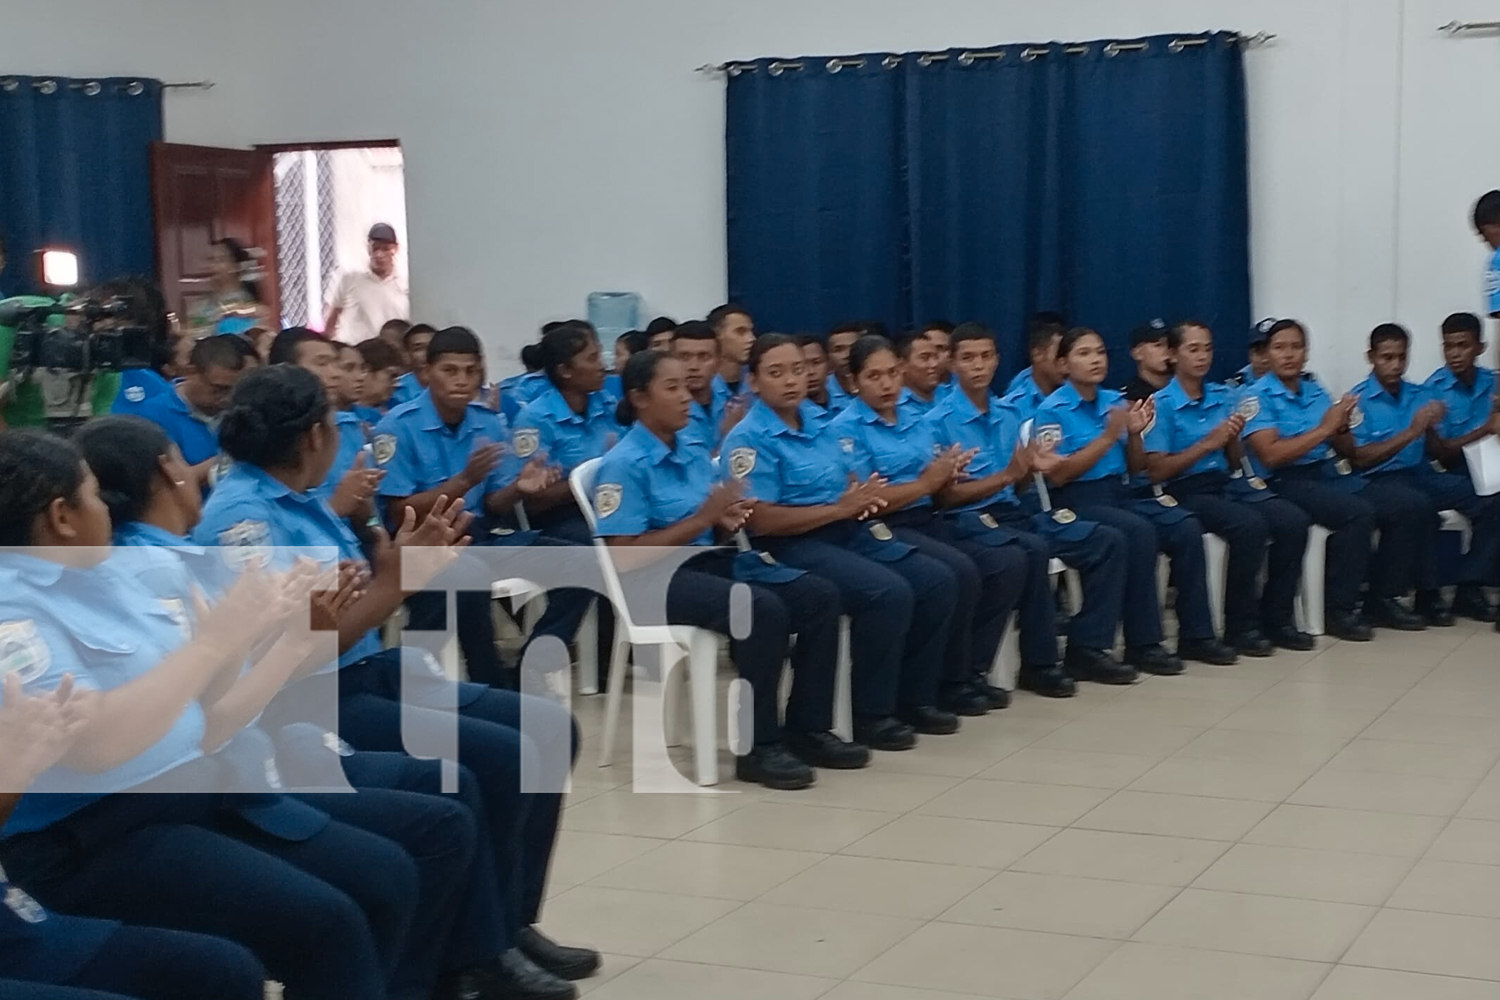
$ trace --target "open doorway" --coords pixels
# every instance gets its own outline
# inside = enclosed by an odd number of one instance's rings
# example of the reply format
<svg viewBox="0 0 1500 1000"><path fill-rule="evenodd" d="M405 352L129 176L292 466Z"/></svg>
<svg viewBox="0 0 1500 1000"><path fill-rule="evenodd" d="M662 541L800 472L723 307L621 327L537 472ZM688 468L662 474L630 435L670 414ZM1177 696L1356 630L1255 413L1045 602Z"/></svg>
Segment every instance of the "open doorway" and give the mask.
<svg viewBox="0 0 1500 1000"><path fill-rule="evenodd" d="M322 331L331 293L341 274L369 267L367 240L372 225L383 222L393 228L398 238L396 272L404 286L409 273L403 152L398 141L387 141L268 146L259 148L272 154L276 224L276 248L281 326L303 326Z"/></svg>

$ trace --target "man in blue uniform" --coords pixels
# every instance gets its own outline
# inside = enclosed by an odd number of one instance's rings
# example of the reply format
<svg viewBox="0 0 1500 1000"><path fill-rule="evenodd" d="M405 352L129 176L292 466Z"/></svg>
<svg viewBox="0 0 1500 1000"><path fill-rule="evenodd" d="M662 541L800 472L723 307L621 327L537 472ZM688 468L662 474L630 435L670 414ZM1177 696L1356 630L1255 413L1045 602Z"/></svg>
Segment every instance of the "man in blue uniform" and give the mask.
<svg viewBox="0 0 1500 1000"><path fill-rule="evenodd" d="M835 416L849 406L855 396L853 383L849 368L849 355L855 342L863 335L863 327L858 324L843 324L833 329L826 338L826 354L831 371L826 381L828 402L825 408L829 416Z"/></svg>
<svg viewBox="0 0 1500 1000"><path fill-rule="evenodd" d="M1472 222L1476 231L1491 253L1484 280L1483 291L1487 314L1500 321L1500 190L1492 190L1481 197L1475 205Z"/></svg>
<svg viewBox="0 0 1500 1000"><path fill-rule="evenodd" d="M807 399L826 415L830 415L831 399L828 386L830 367L826 347L822 340L809 334L797 338L802 352L807 380Z"/></svg>
<svg viewBox="0 0 1500 1000"><path fill-rule="evenodd" d="M427 348L437 329L423 322L409 327L402 336L402 347L405 354L408 371L397 379L389 403L391 408L416 399L426 387Z"/></svg>
<svg viewBox="0 0 1500 1000"><path fill-rule="evenodd" d="M684 431L693 435L716 454L724 436L744 414L746 408L743 403L730 400L726 395L715 391L719 367L720 351L717 334L706 322L690 321L675 328L671 353L684 364L686 388L692 397L689 426Z"/></svg>
<svg viewBox="0 0 1500 1000"><path fill-rule="evenodd" d="M922 330L902 335L896 342L896 349L903 363L903 377L905 385L900 398L900 404L921 416L926 416L951 390L945 379L947 374L943 349L929 331Z"/></svg>
<svg viewBox="0 0 1500 1000"><path fill-rule="evenodd" d="M706 321L715 332L719 340L720 356L718 379L731 397L750 396L747 363L756 336L753 320L747 309L731 302L715 308L708 314Z"/></svg>
<svg viewBox="0 0 1500 1000"><path fill-rule="evenodd" d="M1149 398L1169 384L1173 375L1173 353L1178 345L1174 328L1169 328L1165 321L1158 318L1136 328L1131 333L1131 357L1136 365L1136 374L1121 390L1126 400L1133 402Z"/></svg>
<svg viewBox="0 0 1500 1000"><path fill-rule="evenodd" d="M219 450L217 436L218 419L228 402L233 387L245 373L259 363L247 341L231 336L211 336L196 342L190 356L191 372L175 390L149 398L137 408L136 414L161 426L177 446L201 484L207 489L210 469L215 465Z"/></svg>
<svg viewBox="0 0 1500 1000"><path fill-rule="evenodd" d="M1401 503L1405 513L1400 520L1412 526L1411 561L1416 565L1417 611L1432 625L1452 624L1452 615L1437 590L1434 553L1441 509L1454 509L1468 517L1473 527L1471 547L1459 570L1460 587L1472 596L1493 576L1500 553L1500 500L1477 497L1466 475L1436 471L1426 462L1425 443L1446 415L1446 405L1430 391L1404 380L1408 362L1409 334L1397 324L1382 324L1371 333L1369 357L1373 373L1352 390L1361 400L1349 423L1356 447L1353 459L1378 495L1371 499L1383 510Z"/></svg>
<svg viewBox="0 0 1500 1000"><path fill-rule="evenodd" d="M1028 350L1030 366L1019 373L1008 386L1004 401L1023 422L1034 418L1036 412L1045 398L1062 386L1066 373L1058 353L1058 347L1065 331L1061 324L1046 320L1032 323L1028 333Z"/></svg>

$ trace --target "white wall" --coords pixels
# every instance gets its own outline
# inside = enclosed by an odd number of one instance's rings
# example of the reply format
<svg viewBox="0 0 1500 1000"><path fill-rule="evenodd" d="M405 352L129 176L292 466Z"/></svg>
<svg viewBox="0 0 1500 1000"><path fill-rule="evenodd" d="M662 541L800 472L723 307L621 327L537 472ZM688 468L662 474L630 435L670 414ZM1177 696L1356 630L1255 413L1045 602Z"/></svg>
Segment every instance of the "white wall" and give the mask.
<svg viewBox="0 0 1500 1000"><path fill-rule="evenodd" d="M1500 183L1500 134L1487 107L1500 88L1500 39L1444 39L1434 29L1448 20L1494 17L1494 0L998 0L629 0L438 0L265 0L249 6L220 0L52 0L6 14L7 72L146 73L165 79L214 78L216 90L167 96L169 139L212 144L397 137L405 145L414 309L431 322L465 321L511 357L542 320L581 312L589 290L624 289L641 292L650 313L699 314L724 296L723 84L690 72L701 63L771 55L831 54L1230 28L1278 32L1274 45L1248 53L1255 312L1302 317L1314 331L1314 367L1338 388L1362 376L1362 338L1377 322L1398 318L1419 336L1414 367L1429 370L1438 360L1435 326L1449 311L1477 308L1483 254L1465 221L1474 195Z"/></svg>

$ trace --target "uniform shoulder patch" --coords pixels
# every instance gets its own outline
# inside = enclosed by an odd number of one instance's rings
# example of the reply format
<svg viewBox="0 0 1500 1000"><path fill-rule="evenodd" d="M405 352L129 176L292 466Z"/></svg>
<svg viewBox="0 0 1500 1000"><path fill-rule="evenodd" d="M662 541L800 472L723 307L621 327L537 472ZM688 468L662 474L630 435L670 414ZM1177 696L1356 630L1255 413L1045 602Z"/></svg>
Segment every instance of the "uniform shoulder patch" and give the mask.
<svg viewBox="0 0 1500 1000"><path fill-rule="evenodd" d="M252 565L263 565L268 558L267 550L272 542L268 522L256 520L243 520L220 532L217 537L218 544L225 549L224 556L225 563L232 569L242 570Z"/></svg>
<svg viewBox="0 0 1500 1000"><path fill-rule="evenodd" d="M513 447L516 454L519 458L525 459L531 457L539 448L539 430L531 428L522 428L515 430L513 438Z"/></svg>
<svg viewBox="0 0 1500 1000"><path fill-rule="evenodd" d="M1365 416L1364 412L1361 406L1355 405L1351 411L1349 416L1348 425L1351 429L1358 428L1364 422Z"/></svg>
<svg viewBox="0 0 1500 1000"><path fill-rule="evenodd" d="M853 437L840 437L839 442L842 451L847 454L853 454L855 447L855 443Z"/></svg>
<svg viewBox="0 0 1500 1000"><path fill-rule="evenodd" d="M146 393L144 387L138 386L130 386L125 390L123 394L126 400L133 403L141 403L146 397Z"/></svg>
<svg viewBox="0 0 1500 1000"><path fill-rule="evenodd" d="M1254 419L1259 414L1261 407L1259 395L1252 394L1246 396L1240 400L1236 408L1237 414L1247 421Z"/></svg>
<svg viewBox="0 0 1500 1000"><path fill-rule="evenodd" d="M372 441L372 450L375 461L380 465L385 465L395 456L397 449L397 437L392 434L377 434Z"/></svg>
<svg viewBox="0 0 1500 1000"><path fill-rule="evenodd" d="M28 619L0 623L0 677L15 674L23 686L39 679L46 673L51 663L51 656L45 640L39 634L33 621Z"/></svg>
<svg viewBox="0 0 1500 1000"><path fill-rule="evenodd" d="M748 447L732 449L729 458L729 469L732 476L737 479L743 479L753 471L756 465L758 454L756 449Z"/></svg>
<svg viewBox="0 0 1500 1000"><path fill-rule="evenodd" d="M619 509L623 495L623 488L620 484L610 483L597 485L595 492L594 504L596 512L600 518L607 518Z"/></svg>
<svg viewBox="0 0 1500 1000"><path fill-rule="evenodd" d="M1039 445L1054 447L1060 443L1063 437L1062 429L1060 424L1052 423L1037 428L1034 437Z"/></svg>

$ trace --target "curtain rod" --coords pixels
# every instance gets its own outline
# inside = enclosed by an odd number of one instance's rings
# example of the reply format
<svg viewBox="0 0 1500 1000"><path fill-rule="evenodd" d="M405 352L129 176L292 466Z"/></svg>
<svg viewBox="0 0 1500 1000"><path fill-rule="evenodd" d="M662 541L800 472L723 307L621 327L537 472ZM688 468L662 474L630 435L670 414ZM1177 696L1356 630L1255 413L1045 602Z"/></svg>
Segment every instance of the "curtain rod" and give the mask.
<svg viewBox="0 0 1500 1000"><path fill-rule="evenodd" d="M96 96L104 90L103 84L99 80L79 79L71 79L65 85L70 90L82 91L86 96ZM53 95L59 90L59 78L33 79L30 85L35 90L44 95ZM161 84L163 89L210 90L216 85L212 80ZM115 92L123 92L131 96L137 96L145 92L145 84L139 80L132 80L128 83L117 84ZM0 92L12 93L20 86L20 79L13 77L0 78Z"/></svg>
<svg viewBox="0 0 1500 1000"><path fill-rule="evenodd" d="M1455 20L1439 27L1437 31L1453 36L1469 32L1494 31L1500 31L1500 21L1478 22L1460 22Z"/></svg>
<svg viewBox="0 0 1500 1000"><path fill-rule="evenodd" d="M205 80L198 81L171 83L166 83L162 85L163 89L206 90L210 90L216 86L215 81Z"/></svg>
<svg viewBox="0 0 1500 1000"><path fill-rule="evenodd" d="M755 69L755 61L732 61L718 64L705 64L695 68L694 72L707 75L727 74L734 75ZM1007 54L1004 48L963 51L957 59L960 65L968 66L979 60L1003 60ZM1233 37L1234 41L1248 48L1266 45L1279 36L1274 33L1260 31L1254 34L1237 33ZM827 71L835 73L846 67L857 68L865 65L865 58L860 55L828 58L826 65ZM1112 41L1103 45L1105 55L1112 57L1122 52L1147 50L1150 43ZM1187 36L1173 39L1167 46L1174 53L1189 48L1203 46L1210 40L1204 36ZM769 70L772 75L778 76L787 70L802 70L805 66L804 60L784 60L771 63ZM1020 58L1027 63L1052 51L1049 45L1021 46ZM948 51L920 53L917 60L923 67L951 58ZM1069 44L1061 50L1068 55L1085 55L1092 49L1092 44ZM887 69L895 68L902 63L903 55L889 54L880 63Z"/></svg>

